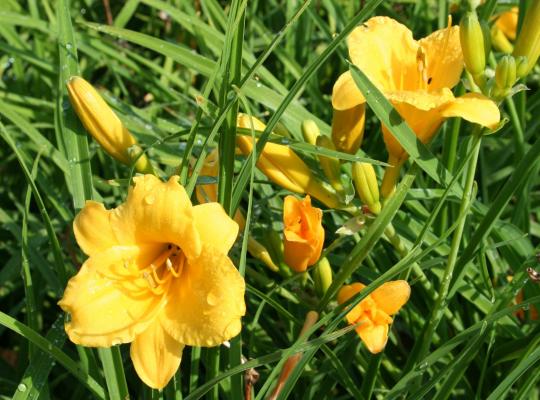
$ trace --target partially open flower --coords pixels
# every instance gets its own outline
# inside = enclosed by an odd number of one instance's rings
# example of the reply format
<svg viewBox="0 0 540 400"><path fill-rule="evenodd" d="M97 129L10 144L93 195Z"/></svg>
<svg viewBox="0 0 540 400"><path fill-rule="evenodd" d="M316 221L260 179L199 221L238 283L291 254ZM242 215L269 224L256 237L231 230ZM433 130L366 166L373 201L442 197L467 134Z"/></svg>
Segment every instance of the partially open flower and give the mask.
<svg viewBox="0 0 540 400"><path fill-rule="evenodd" d="M241 317L245 312L244 294L245 286L244 280L227 255L237 236L239 226L228 217L219 203L210 203L193 206L183 187L178 182L178 177L172 177L166 183L151 175L134 177L135 186L130 189L126 202L109 211L100 203L89 200L74 221L74 233L79 246L89 256L75 277L70 279L59 305L70 315L65 328L71 341L85 346L106 347L131 342L131 357L139 377L149 386L159 389L164 387L179 367L183 346L215 346L237 335L241 329Z"/></svg>
<svg viewBox="0 0 540 400"><path fill-rule="evenodd" d="M324 242L325 232L322 226L322 210L311 206L311 200L308 194L303 200L299 200L292 196L287 196L284 201L283 219L284 225L284 260L294 271L299 272L306 271L307 267L313 265L319 260Z"/></svg>
<svg viewBox="0 0 540 400"><path fill-rule="evenodd" d="M386 345L388 338L389 326L394 320L390 317L397 313L408 300L410 296L410 286L406 281L402 280L386 282L371 293L358 304L347 314L346 318L349 324L358 324L356 331L370 352L375 354L381 352ZM343 286L338 294L338 301L341 305L365 288L365 285L361 283L354 283L350 285Z"/></svg>

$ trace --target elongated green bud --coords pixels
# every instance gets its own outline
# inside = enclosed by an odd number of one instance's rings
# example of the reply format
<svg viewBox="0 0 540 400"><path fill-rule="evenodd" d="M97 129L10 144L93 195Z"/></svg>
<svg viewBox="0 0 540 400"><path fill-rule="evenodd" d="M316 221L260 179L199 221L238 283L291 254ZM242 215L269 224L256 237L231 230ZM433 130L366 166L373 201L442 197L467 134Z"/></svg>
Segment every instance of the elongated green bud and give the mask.
<svg viewBox="0 0 540 400"><path fill-rule="evenodd" d="M381 210L381 204L379 200L380 197L379 192L379 188L375 171L372 165L368 163L359 162L355 162L352 167L352 174L355 187L358 194L363 203L368 206L371 212L378 214Z"/></svg>
<svg viewBox="0 0 540 400"><path fill-rule="evenodd" d="M338 159L331 157L320 155L318 157L322 169L329 182L336 191L341 192L344 190L341 180L340 175L340 171L341 165ZM330 138L324 135L321 135L316 138L316 145L332 150L336 150L335 149L334 145Z"/></svg>
<svg viewBox="0 0 540 400"><path fill-rule="evenodd" d="M317 137L320 135L320 131L318 127L314 121L312 120L304 120L301 127L303 136L305 141L315 146Z"/></svg>
<svg viewBox="0 0 540 400"><path fill-rule="evenodd" d="M313 277L315 285L315 289L319 297L322 298L330 286L333 280L333 272L330 264L327 258L323 257L318 262L315 267L313 271Z"/></svg>
<svg viewBox="0 0 540 400"><path fill-rule="evenodd" d="M516 72L517 78L521 78L527 75L528 71L528 58L525 56L520 56L515 58L516 66Z"/></svg>
<svg viewBox="0 0 540 400"><path fill-rule="evenodd" d="M525 16L521 30L515 44L514 50L512 54L515 57L523 56L527 57L527 65L525 75L529 73L536 63L540 55L540 1L536 0L532 0L525 13Z"/></svg>
<svg viewBox="0 0 540 400"><path fill-rule="evenodd" d="M516 80L516 63L514 58L510 55L504 55L500 60L497 65L495 73L495 82L498 88L505 90L510 90L514 84Z"/></svg>
<svg viewBox="0 0 540 400"><path fill-rule="evenodd" d="M475 81L479 86L483 86L483 75L486 64L485 42L482 28L477 16L476 12L467 12L460 22L460 39L463 55L467 70L471 73Z"/></svg>

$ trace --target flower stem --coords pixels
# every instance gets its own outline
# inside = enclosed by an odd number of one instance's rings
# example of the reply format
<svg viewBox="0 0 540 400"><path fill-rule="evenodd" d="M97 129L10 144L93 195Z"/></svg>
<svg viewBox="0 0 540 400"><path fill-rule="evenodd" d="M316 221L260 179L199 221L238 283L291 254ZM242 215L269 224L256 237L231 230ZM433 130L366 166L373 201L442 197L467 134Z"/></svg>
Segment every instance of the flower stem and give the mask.
<svg viewBox="0 0 540 400"><path fill-rule="evenodd" d="M467 216L465 212L468 208L471 201L471 197L478 158L481 142L480 140L474 142L472 150L473 154L468 166L462 199L461 200L459 214L461 217L454 232L447 264L443 274L437 298L429 319L421 337L416 344L412 354L416 353L416 357L412 357L413 362L423 359L429 348L432 338L446 308L446 301L454 269L456 263Z"/></svg>

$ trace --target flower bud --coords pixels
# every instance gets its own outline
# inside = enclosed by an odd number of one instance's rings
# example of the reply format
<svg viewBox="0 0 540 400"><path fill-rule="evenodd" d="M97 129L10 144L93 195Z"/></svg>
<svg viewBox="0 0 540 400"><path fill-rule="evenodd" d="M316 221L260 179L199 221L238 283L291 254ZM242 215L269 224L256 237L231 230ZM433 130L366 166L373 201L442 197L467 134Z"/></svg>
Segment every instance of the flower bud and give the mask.
<svg viewBox="0 0 540 400"><path fill-rule="evenodd" d="M145 155L142 149L139 145L135 144L127 148L127 152L130 159L130 165L134 163L135 169L137 172L145 174L153 174L155 173L151 164L149 160Z"/></svg>
<svg viewBox="0 0 540 400"><path fill-rule="evenodd" d="M315 145L317 137L320 135L320 131L318 127L314 121L312 120L304 120L302 123L301 127L303 136L305 141L311 145Z"/></svg>
<svg viewBox="0 0 540 400"><path fill-rule="evenodd" d="M263 245L253 238L249 237L248 240L248 251L250 255L264 263L269 269L275 272L279 272L279 268L275 264L272 259L267 249Z"/></svg>
<svg viewBox="0 0 540 400"><path fill-rule="evenodd" d="M513 86L516 80L516 63L514 58L510 55L504 55L499 61L496 68L495 75L495 80L496 86L500 89L505 91L510 90Z"/></svg>
<svg viewBox="0 0 540 400"><path fill-rule="evenodd" d="M94 88L92 85L82 78L77 76L72 76L67 85L70 101L77 115L85 128L106 152L117 160L126 165L131 165L133 159L132 156L138 157L137 148L133 148L130 155L128 148L137 144L136 140L129 132L118 117ZM145 154L143 154L137 159L136 168L138 172L145 173L152 171L150 163Z"/></svg>
<svg viewBox="0 0 540 400"><path fill-rule="evenodd" d="M475 12L467 12L460 22L460 41L464 59L467 69L477 81L477 77L481 77L484 73L486 62L483 32L481 25Z"/></svg>
<svg viewBox="0 0 540 400"><path fill-rule="evenodd" d="M304 272L309 266L313 265L319 260L324 242L325 232L322 226L322 210L311 205L311 200L308 194L303 200L299 200L292 196L287 196L284 201L283 215L284 233L284 260L295 272Z"/></svg>
<svg viewBox="0 0 540 400"><path fill-rule="evenodd" d="M536 63L540 54L540 1L534 0L530 4L525 13L524 12L525 17L512 54L514 57L525 56L528 62L525 75L529 73Z"/></svg>
<svg viewBox="0 0 540 400"><path fill-rule="evenodd" d="M516 66L516 72L517 78L521 78L527 75L528 65L528 60L526 56L520 56L515 58Z"/></svg>
<svg viewBox="0 0 540 400"><path fill-rule="evenodd" d="M513 49L513 46L504 33L504 32L495 25L494 24L490 31L491 35L491 41L494 47L498 50L505 53L512 53Z"/></svg>
<svg viewBox="0 0 540 400"><path fill-rule="evenodd" d="M314 282L316 291L318 296L322 298L330 286L332 282L333 278L333 274L330 263L326 257L322 257L318 262L314 268L313 275Z"/></svg>
<svg viewBox="0 0 540 400"><path fill-rule="evenodd" d="M320 155L318 157L321 167L325 175L334 189L339 192L343 192L344 188L340 178L341 170L341 163L337 158ZM316 145L332 150L335 150L334 146L332 142L328 137L324 135L319 135L316 140Z"/></svg>
<svg viewBox="0 0 540 400"><path fill-rule="evenodd" d="M362 162L355 162L352 167L352 172L354 184L357 192L360 198L365 205L367 205L372 213L377 214L381 211L381 204L379 200L379 188L374 168L371 164Z"/></svg>
<svg viewBox="0 0 540 400"><path fill-rule="evenodd" d="M265 146L257 161L257 167L273 182L290 191L303 194L306 193L311 195L326 205L331 208L338 208L340 204L340 200L336 194L327 188L315 177L310 169L294 151L287 146L269 142ZM265 130L265 125L256 118L252 118L250 124L250 117L244 114L238 114L237 127L248 129L253 125L254 129L261 131ZM237 144L244 155L250 154L253 149L253 138L243 135L237 135Z"/></svg>

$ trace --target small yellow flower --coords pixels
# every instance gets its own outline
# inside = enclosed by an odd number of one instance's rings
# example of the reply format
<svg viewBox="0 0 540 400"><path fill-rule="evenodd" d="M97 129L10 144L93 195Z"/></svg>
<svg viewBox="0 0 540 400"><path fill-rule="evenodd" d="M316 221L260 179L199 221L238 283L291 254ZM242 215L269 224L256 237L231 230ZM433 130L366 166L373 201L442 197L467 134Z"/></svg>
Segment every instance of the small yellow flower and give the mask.
<svg viewBox="0 0 540 400"><path fill-rule="evenodd" d="M301 194L308 193L319 200L330 208L338 208L340 202L336 194L326 189L318 179L313 174L310 169L294 151L290 147L270 142L266 142L262 154L258 157L257 166L271 181L288 190ZM250 116L243 114L238 114L237 127L250 130L253 123L253 130L260 131L264 131L266 125L256 118L252 117L250 123ZM244 155L250 154L253 149L254 140L249 136L245 135L237 135L237 144Z"/></svg>
<svg viewBox="0 0 540 400"><path fill-rule="evenodd" d="M241 317L245 312L244 294L245 286L244 280L227 255L237 236L239 226L228 217L219 203L210 203L193 206L183 187L178 182L178 177L171 177L166 184L151 174L134 178L135 186L130 189L126 202L114 209L108 210L100 203L89 200L74 221L74 233L79 246L89 256L78 273L69 282L59 304L70 316L65 328L71 342L87 346L106 347L131 342L131 357L139 377L149 386L159 389L164 387L179 367L183 346L215 346L237 335L241 329Z"/></svg>
<svg viewBox="0 0 540 400"><path fill-rule="evenodd" d="M311 200L308 194L303 200L299 200L292 196L287 196L284 201L283 217L284 231L284 260L295 272L303 272L310 266L314 265L320 258L324 242L325 232L322 226L322 210L311 205Z"/></svg>
<svg viewBox="0 0 540 400"><path fill-rule="evenodd" d="M514 41L516 38L519 11L518 7L512 7L511 9L500 14L496 19L494 24L499 30L503 32L506 37L510 40Z"/></svg>
<svg viewBox="0 0 540 400"><path fill-rule="evenodd" d="M145 154L139 155L141 151L137 144L137 142L118 117L107 104L93 86L81 77L72 76L67 85L69 97L76 113L87 131L99 144L107 153L117 160L126 165L131 165L133 161L137 160L135 166L138 172L145 173L153 173L153 169ZM137 156L132 157L129 150L132 149L132 153Z"/></svg>
<svg viewBox="0 0 540 400"><path fill-rule="evenodd" d="M462 72L464 63L459 38L459 27L455 26L440 30L419 41L414 40L411 32L407 27L388 17L373 17L351 33L348 39L349 54L352 62L364 72L368 77L384 94L423 143L429 142L445 119L452 117L461 117L471 122L490 127L495 127L500 119L499 109L494 102L479 94L469 93L456 99L450 89L458 83ZM367 101L354 82L350 72L346 72L339 77L333 88L332 101L334 109L342 111L352 110ZM384 140L389 153L389 164L400 165L408 156L402 147L384 125L383 128Z"/></svg>
<svg viewBox="0 0 540 400"><path fill-rule="evenodd" d="M406 281L402 280L386 282L371 293L358 304L347 314L346 318L349 324L358 324L356 331L370 352L374 354L381 352L386 345L388 337L389 325L393 321L391 316L397 313L408 300L410 296L410 286ZM355 283L342 287L338 295L338 301L341 305L365 288L365 285L361 283Z"/></svg>

